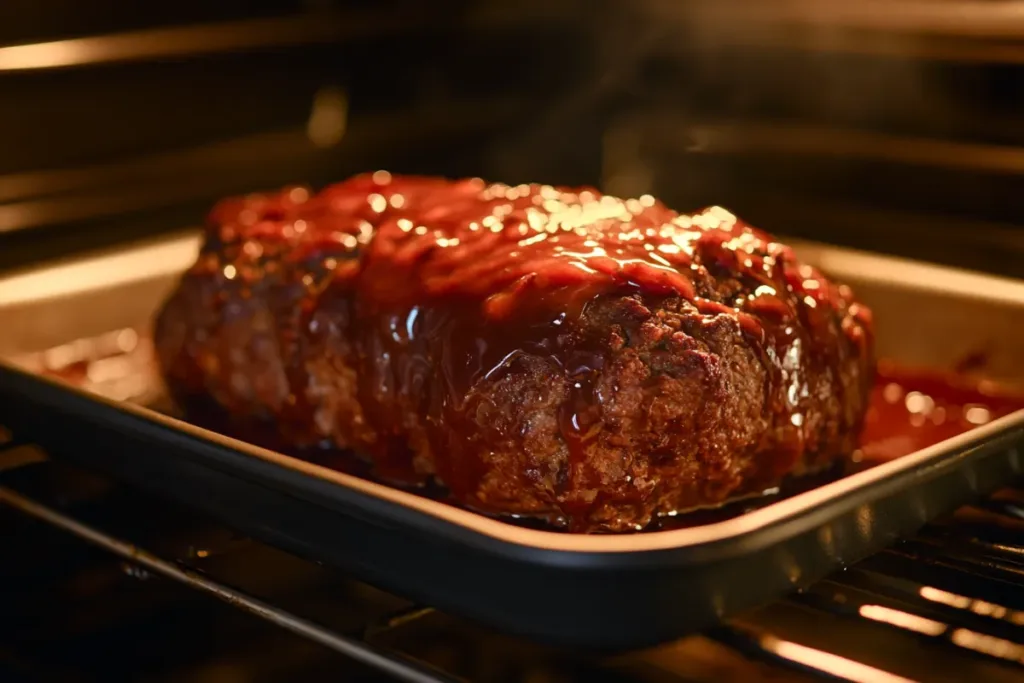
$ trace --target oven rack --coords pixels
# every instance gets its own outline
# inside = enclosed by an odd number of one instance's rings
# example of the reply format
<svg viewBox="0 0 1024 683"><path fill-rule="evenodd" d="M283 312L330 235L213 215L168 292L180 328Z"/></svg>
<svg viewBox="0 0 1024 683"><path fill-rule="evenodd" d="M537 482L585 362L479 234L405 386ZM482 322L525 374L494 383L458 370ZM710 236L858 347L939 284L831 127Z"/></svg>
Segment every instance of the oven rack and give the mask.
<svg viewBox="0 0 1024 683"><path fill-rule="evenodd" d="M831 680L899 682L911 680L1020 680L1024 665L1024 487L1010 488L925 528L919 534L797 593L703 634L645 652L611 654L568 652L518 641L359 585L354 595L373 595L368 617L366 606L317 597L335 584L356 584L337 572L237 537L216 523L62 462L60 457L1 433L7 442L0 449L0 513L0 531L14 539L5 524L41 523L62 532L42 540L72 539L101 550L92 569L47 567L45 571L0 569L5 591L16 592L10 575L31 577L32 587L22 586L7 628L19 633L0 633L0 676L7 666L27 680L64 680L48 658L38 654L68 648L68 636L31 628L32 596L42 595L69 580L61 571L108 574L106 582L152 585L162 580L183 585L306 641L360 665L361 680L446 681L475 680L631 681L664 680ZM243 559L252 554L277 557L305 579L289 574L277 581L266 578L268 564ZM27 552L11 553L28 561L51 551L34 547L26 534ZM125 619L133 608L115 609L105 619ZM72 664L67 680L91 680ZM439 641L441 653L425 648L423 641ZM101 632L117 625L100 621Z"/></svg>

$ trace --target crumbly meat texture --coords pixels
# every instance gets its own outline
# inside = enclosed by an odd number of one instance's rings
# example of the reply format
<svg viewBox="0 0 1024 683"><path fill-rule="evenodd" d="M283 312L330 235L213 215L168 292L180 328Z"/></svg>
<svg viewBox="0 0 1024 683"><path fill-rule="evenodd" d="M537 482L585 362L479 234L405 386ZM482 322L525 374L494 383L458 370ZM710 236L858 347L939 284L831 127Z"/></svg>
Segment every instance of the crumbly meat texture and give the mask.
<svg viewBox="0 0 1024 683"><path fill-rule="evenodd" d="M375 432L367 426L358 398L353 345L348 333L352 302L337 298L331 305L318 308L308 320L301 313L303 295L296 288L277 278L264 278L253 285L233 282L205 272L187 274L161 309L154 326L155 345L166 387L187 417L263 441L270 427L275 433L274 445L303 450L324 446L336 449L364 449L376 442ZM320 332L314 335L307 332L311 326Z"/></svg>
<svg viewBox="0 0 1024 683"><path fill-rule="evenodd" d="M417 439L418 470L451 485L459 501L482 512L538 517L575 531L620 531L642 529L660 514L716 504L777 485L786 474L810 472L853 450L873 375L867 360L850 353L838 371L842 378L826 375L811 376L801 410L814 419L794 426L786 395L788 388L774 373L766 350L750 343L734 319L726 315L707 317L679 298L650 300L636 295L601 297L585 310L566 355L578 352L600 359L601 371L590 375L585 400L575 409L579 378L567 374L564 365L547 354L521 354L494 376L476 382L467 393L458 428L448 430L434 453L427 439ZM404 435L423 430L424 411L396 399L383 402L398 418ZM581 428L566 427L574 418Z"/></svg>
<svg viewBox="0 0 1024 683"><path fill-rule="evenodd" d="M603 355L605 367L594 383L591 422L601 427L573 453L559 415L570 398L574 382L550 357L522 354L499 375L479 382L467 393L465 414L470 416L444 454L433 454L417 405L394 398L381 401L399 418L419 475L435 476L440 456L448 470L460 467L459 455L483 463L483 472L471 490L459 491L460 502L483 512L532 516L578 531L619 531L643 528L660 514L713 504L770 487L788 473L812 470L853 449L871 382L870 365L852 355L837 377L845 389L837 392L832 377L819 377L806 400L805 411L817 417L803 429L792 425L789 411L772 411L774 386L763 350L753 347L733 319L724 315L708 318L680 299L668 299L651 306L637 295L605 298L581 317L581 335L589 351ZM303 448L319 444L368 454L381 437L365 421L357 387L357 361L345 329L346 313L337 309L316 311L322 333L289 359L282 353L289 328L267 302L275 297L243 296L208 278L187 278L162 312L157 338L167 381L182 404L191 405L196 397L209 397L237 419L243 431L260 422L273 422L285 443ZM286 367L304 366L298 384L290 384ZM289 402L296 392L303 396L301 411Z"/></svg>
<svg viewBox="0 0 1024 683"><path fill-rule="evenodd" d="M502 377L475 386L469 399L477 433L471 448L488 453L487 472L472 497L482 509L551 516L576 528L619 530L644 527L656 514L714 503L757 486L780 456L762 451L758 443L773 423L764 406L767 374L753 351L744 343L734 322L723 316L709 322L674 299L652 310L638 297L615 297L599 303L582 321L589 351L603 356L603 371L594 379L585 419L595 435L570 446L558 412L571 400L574 382L548 359L535 356L518 359Z"/></svg>
<svg viewBox="0 0 1024 683"><path fill-rule="evenodd" d="M169 389L194 420L204 415L190 406L214 404L243 431L254 425L272 425L277 447L350 449L369 461L375 477L404 484L440 483L457 502L485 513L532 516L576 532L614 532L641 529L662 514L715 504L777 485L787 475L816 469L854 450L874 374L869 336L849 334L849 328L870 329L858 320L848 295L837 309L807 307L785 328L786 341L751 334L734 314L699 309L690 299L665 293L607 292L591 298L558 342L558 352L519 349L507 363L473 379L458 395L456 414L444 369L449 348L441 341L394 344L396 318L365 311L351 281L339 286L335 273L282 258L284 252L262 254L255 277L238 278L248 261L242 244L227 244L210 236L198 263L175 290L155 321L157 351ZM713 302L751 296L758 285L728 270L713 268L698 293ZM422 308L419 327L445 325L452 312L441 302ZM585 374L569 368L576 356L587 358Z"/></svg>

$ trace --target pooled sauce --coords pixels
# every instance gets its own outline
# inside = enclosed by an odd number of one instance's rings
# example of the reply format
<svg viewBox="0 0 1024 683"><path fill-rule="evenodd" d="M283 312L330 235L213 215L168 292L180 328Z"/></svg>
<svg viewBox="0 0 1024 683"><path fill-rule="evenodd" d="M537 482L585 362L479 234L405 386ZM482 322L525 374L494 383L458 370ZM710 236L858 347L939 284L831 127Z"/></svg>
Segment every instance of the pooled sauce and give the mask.
<svg viewBox="0 0 1024 683"><path fill-rule="evenodd" d="M1024 408L1024 395L1015 395L988 381L974 379L961 375L903 368L883 361L879 366L876 380L861 436L861 446L858 455L862 462L874 464L888 461L931 446Z"/></svg>

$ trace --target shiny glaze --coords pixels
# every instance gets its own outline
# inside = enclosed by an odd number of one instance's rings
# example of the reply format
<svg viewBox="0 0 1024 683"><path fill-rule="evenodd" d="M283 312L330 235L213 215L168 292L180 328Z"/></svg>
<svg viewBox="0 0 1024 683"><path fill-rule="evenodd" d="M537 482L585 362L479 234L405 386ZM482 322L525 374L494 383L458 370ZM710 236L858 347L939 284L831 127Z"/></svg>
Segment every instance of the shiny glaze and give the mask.
<svg viewBox="0 0 1024 683"><path fill-rule="evenodd" d="M212 275L241 288L275 286L277 321L289 343L315 348L329 343L329 327L341 325L354 342L360 402L372 435L358 445L372 457L376 476L399 483L425 483L435 476L463 503L487 511L488 501L473 498L487 467L473 442L462 437L476 429L466 412L467 398L481 382L496 380L524 356L550 359L573 388L558 410L558 423L571 460L566 476L572 488L587 489L595 476L587 467L587 447L600 432L602 396L594 387L608 349L579 328L583 315L605 297L638 296L636 306L652 309L670 301L708 322L723 318L758 351L768 375L765 404L773 422L760 477L767 482L835 455L816 446L822 416L813 409L827 392L866 392L870 377L837 371L870 356L871 316L845 286L833 285L816 270L798 262L790 249L717 207L691 215L678 214L652 198L620 199L589 190L393 176L381 171L334 185L315 195L302 188L223 201L209 216L206 246L192 273ZM309 373L299 365L284 368L290 405L280 420L298 423L308 411ZM842 431L852 433L860 422L859 410L835 417ZM564 502L568 516L585 518L592 501ZM515 434L493 433L493 441L516 438Z"/></svg>
<svg viewBox="0 0 1024 683"><path fill-rule="evenodd" d="M586 189L567 190L541 185L488 185L478 179L447 181L438 178L396 177L382 171L333 185L314 195L302 187L221 201L208 216L206 253L235 244L245 263L226 275L230 278L263 275L255 269L271 255L283 254L290 263L320 259L341 278L354 278L356 269L337 263L337 257L370 245L363 266L387 277L369 278L362 284L362 296L377 305L410 304L439 297L461 297L482 301L488 319L502 320L530 303L537 292L555 292L563 300L579 290L630 288L651 295L680 296L692 302L703 314L731 314L752 334L764 333L755 316L794 320L806 308L845 309L852 305L855 320L867 325L871 314L853 301L849 288L832 286L815 268L797 263L791 249L716 206L694 215L679 215L648 195L624 200ZM714 272L731 272L758 284L752 296L733 299L715 289ZM844 332L857 339L863 333L851 324ZM195 268L208 268L211 262L201 260Z"/></svg>
<svg viewBox="0 0 1024 683"><path fill-rule="evenodd" d="M1014 392L998 384L963 373L904 367L887 360L881 360L871 395L871 401L860 437L860 447L839 460L827 470L802 477L790 477L778 488L712 509L680 511L655 521L649 531L698 526L731 518L836 480L845 476L932 446L1005 416L1024 409L1024 392ZM238 420L208 400L203 406L191 406L187 417L198 425L271 449L289 453L334 469L365 477L373 475L367 464L347 454L330 449L297 449L284 440L274 424ZM119 400L121 395L106 392L111 386L97 385L89 380L96 366L112 360L134 358L135 362L124 364L143 379L156 377L149 340L144 338L126 350L108 350L91 343L87 357L68 361L59 360L57 354L42 352L23 359L22 364L29 370ZM151 407L161 411L177 414L160 396ZM432 488L421 492L443 500L447 498L447 491ZM520 519L522 524L547 528L544 524ZM141 395L154 396L148 388Z"/></svg>
<svg viewBox="0 0 1024 683"><path fill-rule="evenodd" d="M588 189L562 190L540 185L488 185L474 179L452 184L447 193L434 190L423 205L407 200L401 210L381 221L364 257L357 295L365 353L374 362L363 365L363 405L377 408L373 419L383 432L394 434L397 442L377 449L376 459L401 466L406 460L405 426L396 422L395 403L426 416L427 439L433 443L435 473L460 497L476 489L484 470L472 446L462 441L463 399L479 381L496 379L520 356L551 357L573 383L572 395L559 409L560 430L570 453L569 479L583 489L590 485L586 464L586 445L602 427L598 415L602 398L592 386L607 351L579 334L579 317L602 296L638 293L651 305L672 297L682 298L704 317L727 316L769 356L763 360L774 374L775 404L785 403L784 454L774 457L770 479L799 464L806 456L802 426L807 398L820 389L806 373L820 378L843 363L844 346L834 336L845 335L858 355L869 353L870 311L854 302L849 288L831 285L816 269L798 263L790 249L717 207L694 215L680 215L648 196L623 201ZM832 356L818 358L804 349L823 349Z"/></svg>

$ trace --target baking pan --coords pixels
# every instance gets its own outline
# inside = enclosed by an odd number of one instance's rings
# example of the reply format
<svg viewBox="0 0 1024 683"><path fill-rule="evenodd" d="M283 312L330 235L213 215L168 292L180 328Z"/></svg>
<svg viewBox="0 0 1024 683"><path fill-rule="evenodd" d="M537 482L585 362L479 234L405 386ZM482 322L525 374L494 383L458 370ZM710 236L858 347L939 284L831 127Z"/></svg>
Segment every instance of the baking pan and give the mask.
<svg viewBox="0 0 1024 683"><path fill-rule="evenodd" d="M927 449L726 520L687 528L627 535L576 535L521 527L228 438L171 418L149 407L162 395L146 356L145 331L156 307L197 253L198 235L188 234L14 274L0 279L0 419L18 438L38 442L55 454L211 513L243 533L344 570L381 588L500 629L542 640L591 648L627 648L663 642L769 600L876 550L976 496L991 491L1023 471L1024 410ZM949 369L967 355L984 353L987 375L1019 384L1024 372L1024 283L815 245L797 245L804 258L851 284L876 313L879 355L909 364ZM88 391L36 374L46 363L65 364L106 345L130 352L84 378Z"/></svg>

